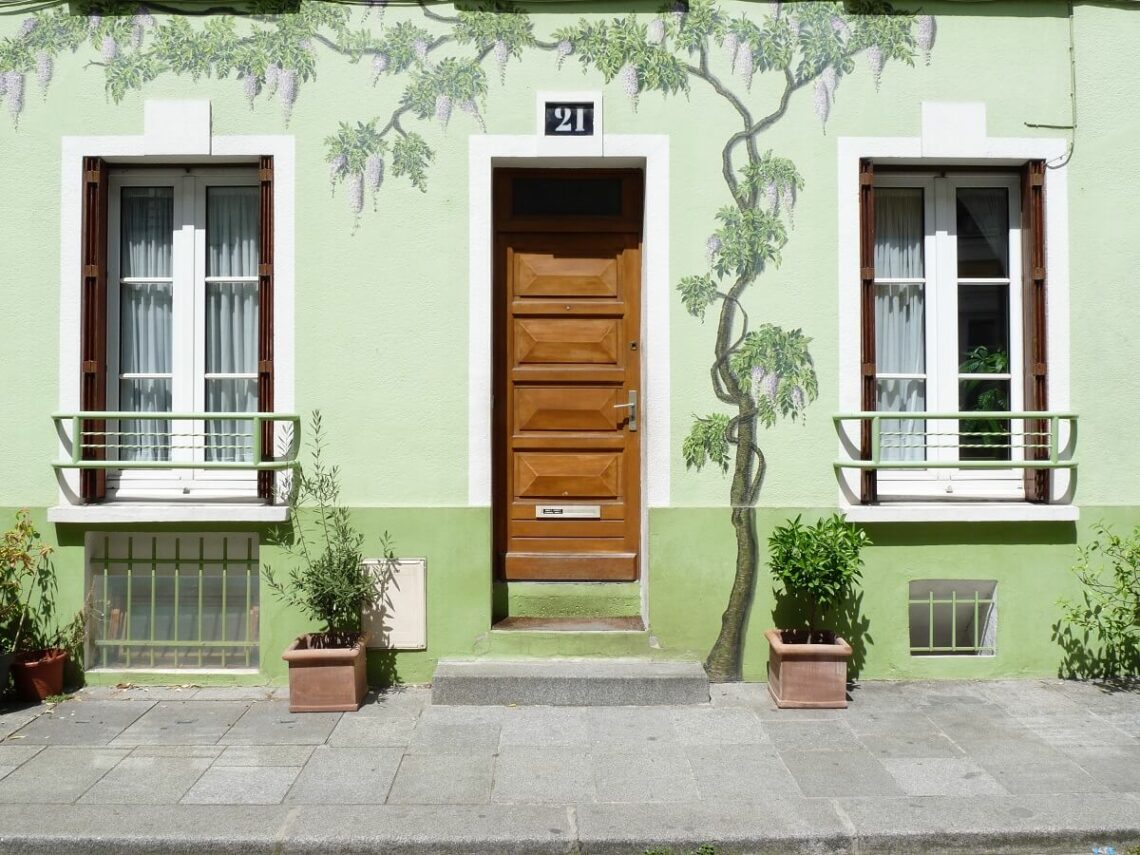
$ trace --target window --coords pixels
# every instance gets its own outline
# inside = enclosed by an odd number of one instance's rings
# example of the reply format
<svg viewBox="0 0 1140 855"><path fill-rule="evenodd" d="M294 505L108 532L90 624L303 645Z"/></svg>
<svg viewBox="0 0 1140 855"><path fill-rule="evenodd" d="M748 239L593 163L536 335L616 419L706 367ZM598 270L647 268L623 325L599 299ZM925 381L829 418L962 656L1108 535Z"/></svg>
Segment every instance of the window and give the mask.
<svg viewBox="0 0 1140 855"><path fill-rule="evenodd" d="M997 619L996 582L991 580L938 580L928 579L909 582L909 627L911 655L934 656L994 656L996 651L996 623Z"/></svg>
<svg viewBox="0 0 1140 855"><path fill-rule="evenodd" d="M1057 458L1058 423L1068 415L1017 416L1046 411L1043 200L1044 164L1034 160L1019 172L877 167L867 160L861 166L862 415L853 416L860 421L861 499L866 505L882 498L911 499L947 498L1049 501L1049 467L1067 464Z"/></svg>
<svg viewBox="0 0 1140 855"><path fill-rule="evenodd" d="M877 176L875 188L875 317L876 411L922 413L1019 411L1023 408L1018 177L903 175ZM925 420L913 417L882 422L881 454L884 460L1009 460L1023 452L1012 441L1010 420L999 418ZM880 493L921 491L920 481L938 481L932 487L949 493L960 488L952 482L969 480L969 491L1016 495L1022 490L1021 474L1013 470L942 469L881 472L879 479Z"/></svg>
<svg viewBox="0 0 1140 855"><path fill-rule="evenodd" d="M93 157L85 161L82 409L87 412L138 413L139 417L83 422L83 458L125 463L107 473L85 470L80 482L83 499L183 496L270 496L272 472L255 472L252 467L273 449L271 423L236 415L272 411L272 159L262 157L260 165L201 168L115 167ZM211 464L251 464L249 469L214 469ZM234 418L201 418L206 413L236 414Z"/></svg>

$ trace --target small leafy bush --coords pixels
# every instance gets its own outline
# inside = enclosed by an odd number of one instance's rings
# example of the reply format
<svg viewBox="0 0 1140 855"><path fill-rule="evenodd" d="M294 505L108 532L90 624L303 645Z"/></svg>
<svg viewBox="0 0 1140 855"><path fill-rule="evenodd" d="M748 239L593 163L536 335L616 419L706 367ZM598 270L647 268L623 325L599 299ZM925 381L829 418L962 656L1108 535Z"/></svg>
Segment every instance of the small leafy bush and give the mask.
<svg viewBox="0 0 1140 855"><path fill-rule="evenodd" d="M268 586L286 603L301 610L309 618L323 625L322 635L310 638L311 646L352 647L360 636L363 611L375 605L380 595L375 579L363 563L364 535L353 526L348 509L340 503L340 467L327 465L323 458L325 435L320 412L315 410L310 419L310 438L311 463L295 470L288 497L290 519L287 529L278 531L271 539L293 561L286 580L281 580L271 565L263 565L263 576ZM395 560L386 531L381 539L386 562Z"/></svg>
<svg viewBox="0 0 1140 855"><path fill-rule="evenodd" d="M803 524L799 516L774 530L769 539L769 565L776 581L782 584L785 596L798 602L806 608L808 637L814 638L820 635L817 619L822 619L833 606L843 601L851 589L860 581L863 564L860 551L872 542L864 530L848 522L838 513L809 525Z"/></svg>
<svg viewBox="0 0 1140 855"><path fill-rule="evenodd" d="M1076 631L1081 631L1092 645L1099 648L1094 677L1140 676L1140 525L1126 536L1116 535L1107 525L1099 524L1094 527L1096 536L1093 542L1081 550L1077 564L1072 568L1083 588L1081 601L1076 603L1064 598L1058 602L1063 610L1061 622Z"/></svg>

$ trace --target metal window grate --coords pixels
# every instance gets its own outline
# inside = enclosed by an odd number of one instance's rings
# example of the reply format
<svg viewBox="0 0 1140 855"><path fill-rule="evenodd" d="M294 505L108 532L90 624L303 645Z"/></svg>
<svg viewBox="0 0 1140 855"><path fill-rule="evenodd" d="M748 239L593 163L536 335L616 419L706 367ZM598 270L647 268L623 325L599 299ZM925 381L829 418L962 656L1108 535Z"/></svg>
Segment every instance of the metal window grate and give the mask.
<svg viewBox="0 0 1140 855"><path fill-rule="evenodd" d="M916 580L909 583L909 623L911 655L971 656L993 656L996 652L996 621L997 617L996 582L988 580Z"/></svg>
<svg viewBox="0 0 1140 855"><path fill-rule="evenodd" d="M92 631L95 667L118 669L246 669L258 667L259 637L259 577L258 538L250 534L158 535L115 533L92 534L89 543L89 575L94 612Z"/></svg>

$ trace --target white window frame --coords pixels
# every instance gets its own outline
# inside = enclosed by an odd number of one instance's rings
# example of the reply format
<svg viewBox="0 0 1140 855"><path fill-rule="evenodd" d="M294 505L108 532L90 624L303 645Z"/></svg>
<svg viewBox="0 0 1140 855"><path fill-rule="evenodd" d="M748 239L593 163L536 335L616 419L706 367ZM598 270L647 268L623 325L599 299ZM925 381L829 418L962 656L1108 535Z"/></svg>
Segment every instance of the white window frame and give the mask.
<svg viewBox="0 0 1140 855"><path fill-rule="evenodd" d="M859 177L861 160L870 159L878 166L905 166L927 170L945 166L1002 167L1017 171L1029 160L1044 160L1048 166L1045 184L1047 379L1048 408L1062 413L1071 409L1070 261L1068 189L1069 141L1067 135L1023 137L992 137L988 133L985 102L943 102L922 102L919 115L910 120L917 133L912 136L870 137L839 137L836 142L836 197L838 340L836 375L838 379L838 413L861 411L862 383L860 337L860 264ZM1075 476L1069 470L1054 470L1049 504L1036 504L1018 500L896 501L864 506L860 501L860 470L839 468L836 499L838 508L853 522L1075 521L1081 514L1074 502ZM835 460L851 460L851 450L860 447L858 422L842 424L835 442ZM1063 448L1070 442L1072 431L1062 420L1059 440Z"/></svg>
<svg viewBox="0 0 1140 855"><path fill-rule="evenodd" d="M960 281L957 270L956 199L959 188L1002 188L1007 190L1009 231L1008 279L991 281L1008 285L1010 411L1024 409L1020 209L1021 185L1019 174L922 171L909 172L892 172L875 176L875 187L917 188L923 190L924 230L925 395L927 412L959 411L958 296ZM877 474L880 499L928 499L938 497L1020 500L1024 495L1022 470L1012 468L997 470L951 469L909 470L882 470ZM957 459L957 448L929 447L926 459L944 461ZM959 428L953 421L927 421L927 430L953 432ZM876 373L877 379L904 378L912 375ZM876 278L876 283L904 281ZM1020 426L1012 423L1014 437ZM1022 455L1014 448L1014 460Z"/></svg>
<svg viewBox="0 0 1140 855"><path fill-rule="evenodd" d="M206 197L210 187L259 186L256 165L225 168L191 167L176 169L111 167L109 180L108 223L107 399L109 412L120 410L119 395L119 336L121 283L120 250L121 190L126 187L173 187L172 302L172 333L171 412L203 412L205 408L205 366L206 282ZM191 494L207 498L257 498L257 479L255 470L205 470L173 466L169 469L109 470L107 488L108 500L176 498ZM171 462L202 459L205 444L191 449L172 449ZM173 423L173 429L204 437L204 421ZM256 372L244 377L256 380ZM255 275L247 281L258 282Z"/></svg>

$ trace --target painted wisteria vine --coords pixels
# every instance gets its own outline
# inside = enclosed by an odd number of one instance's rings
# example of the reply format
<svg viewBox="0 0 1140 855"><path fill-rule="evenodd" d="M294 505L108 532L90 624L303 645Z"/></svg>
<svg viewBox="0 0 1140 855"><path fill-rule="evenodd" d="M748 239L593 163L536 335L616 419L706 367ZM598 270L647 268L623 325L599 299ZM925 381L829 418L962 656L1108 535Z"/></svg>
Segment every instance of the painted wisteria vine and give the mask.
<svg viewBox="0 0 1140 855"><path fill-rule="evenodd" d="M390 76L403 82L398 101L372 115L377 98L359 97L361 116L342 121L325 139L325 160L333 193L342 193L358 225L390 174L425 192L436 153L420 130L433 123L454 133L485 132L488 87L508 85L511 67L529 53L547 54L555 70L577 63L584 74L618 86L634 107L652 92L667 98L703 87L733 113L738 126L721 147L721 168L726 194L704 246L707 269L681 277L678 288L684 308L701 322L714 307L718 316L709 374L712 392L724 409L696 418L682 445L683 461L694 470L712 465L731 475L730 502L737 549L735 575L718 637L705 664L713 680L740 679L746 616L754 594L759 560L754 511L767 470L757 433L784 418L798 420L819 392L808 339L802 330L752 323L746 307L749 290L780 261L804 182L792 161L760 146L765 132L786 115L796 94L804 92L825 132L844 79L859 72L870 75L877 89L890 62L912 65L919 52L929 64L937 29L932 16L899 13L883 0L740 4L741 14L731 17L716 0L678 0L653 12L584 18L539 37L525 7L495 0L451 7L428 3L386 12L383 0L357 6L306 0L286 11L281 0L255 0L242 6L242 14L184 15L156 4L104 3L42 10L25 18L14 35L0 40L0 93L14 124L28 108L28 78L46 97L60 53L85 51L89 67L102 69L106 94L115 103L164 75L233 80L253 109L274 101L286 126L328 56L360 65L361 94ZM753 83L762 74L774 77L777 96L765 107Z"/></svg>

